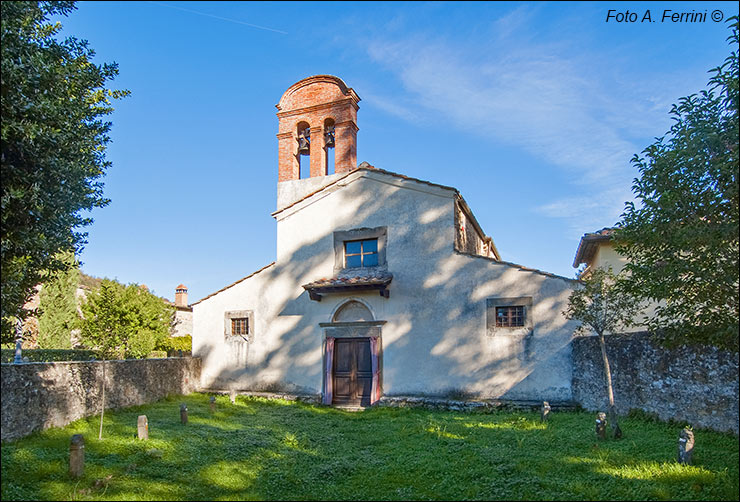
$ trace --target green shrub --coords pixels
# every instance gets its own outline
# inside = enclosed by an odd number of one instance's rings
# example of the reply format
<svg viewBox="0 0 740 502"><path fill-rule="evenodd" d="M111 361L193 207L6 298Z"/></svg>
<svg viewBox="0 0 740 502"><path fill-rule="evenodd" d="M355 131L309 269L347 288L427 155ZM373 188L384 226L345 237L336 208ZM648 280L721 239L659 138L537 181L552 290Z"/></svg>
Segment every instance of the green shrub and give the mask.
<svg viewBox="0 0 740 502"><path fill-rule="evenodd" d="M184 353L192 353L192 339L191 334L179 337L169 337L161 341L155 348L157 350L166 351L168 355L172 355L177 351L181 351Z"/></svg>
<svg viewBox="0 0 740 502"><path fill-rule="evenodd" d="M99 358L98 354L92 350L55 349L23 349L22 354L23 358L28 358L29 362L76 361L86 361ZM14 349L2 349L0 352L0 360L4 363L12 363L14 359L15 353Z"/></svg>
<svg viewBox="0 0 740 502"><path fill-rule="evenodd" d="M166 358L167 356L167 352L159 350L157 350L150 352L147 356L147 358Z"/></svg>
<svg viewBox="0 0 740 502"><path fill-rule="evenodd" d="M115 281L103 279L99 289L90 292L81 306L83 314L80 337L82 345L99 350L109 358L122 354L127 358L142 358L157 348L157 344L169 336L174 316L174 308L150 292L144 287L135 284L123 285Z"/></svg>

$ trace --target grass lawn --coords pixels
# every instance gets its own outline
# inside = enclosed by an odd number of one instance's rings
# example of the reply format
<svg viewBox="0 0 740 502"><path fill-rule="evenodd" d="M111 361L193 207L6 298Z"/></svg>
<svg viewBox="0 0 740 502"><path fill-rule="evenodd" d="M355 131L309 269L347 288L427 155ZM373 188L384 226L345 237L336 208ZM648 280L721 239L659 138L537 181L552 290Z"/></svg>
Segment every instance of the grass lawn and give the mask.
<svg viewBox="0 0 740 502"><path fill-rule="evenodd" d="M697 430L693 467L675 463L679 426L635 418L623 419L624 439L599 442L595 439L593 413L553 413L548 425L541 424L536 413L508 412L485 414L404 409L373 409L355 413L297 403L240 397L233 406L225 395L217 397L217 411L211 416L206 394L194 394L105 414L103 441L97 441L99 417L91 417L2 445L2 500L172 500L333 499L337 500L496 499L585 500L738 500L738 440L736 436ZM73 480L67 475L69 440L74 433L83 433L86 441L86 472L81 480ZM150 440L136 440L137 415L148 415ZM179 403L189 406L189 424L179 424Z"/></svg>

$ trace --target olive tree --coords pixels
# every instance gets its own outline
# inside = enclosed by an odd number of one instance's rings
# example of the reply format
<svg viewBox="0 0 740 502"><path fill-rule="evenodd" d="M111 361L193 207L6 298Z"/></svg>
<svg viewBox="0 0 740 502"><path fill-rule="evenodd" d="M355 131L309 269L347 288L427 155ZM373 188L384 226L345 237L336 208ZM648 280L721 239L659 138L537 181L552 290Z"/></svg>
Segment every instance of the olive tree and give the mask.
<svg viewBox="0 0 740 502"><path fill-rule="evenodd" d="M567 308L564 314L567 318L581 322L575 334L581 336L593 333L598 337L603 364L608 407L608 418L615 438L621 437L622 433L618 423L612 380L612 375L606 348L606 335L616 333L632 325L640 309L639 301L621 284L622 277L615 275L610 267L593 269L580 283L570 295Z"/></svg>

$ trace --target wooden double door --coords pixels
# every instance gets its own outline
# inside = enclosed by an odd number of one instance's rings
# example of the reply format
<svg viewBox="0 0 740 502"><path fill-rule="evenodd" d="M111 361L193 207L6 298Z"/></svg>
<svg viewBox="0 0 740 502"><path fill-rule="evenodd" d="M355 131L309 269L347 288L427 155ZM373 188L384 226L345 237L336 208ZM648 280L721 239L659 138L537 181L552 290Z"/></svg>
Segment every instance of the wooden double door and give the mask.
<svg viewBox="0 0 740 502"><path fill-rule="evenodd" d="M334 344L333 373L333 404L352 406L369 406L372 386L372 362L370 342L370 338L336 338Z"/></svg>

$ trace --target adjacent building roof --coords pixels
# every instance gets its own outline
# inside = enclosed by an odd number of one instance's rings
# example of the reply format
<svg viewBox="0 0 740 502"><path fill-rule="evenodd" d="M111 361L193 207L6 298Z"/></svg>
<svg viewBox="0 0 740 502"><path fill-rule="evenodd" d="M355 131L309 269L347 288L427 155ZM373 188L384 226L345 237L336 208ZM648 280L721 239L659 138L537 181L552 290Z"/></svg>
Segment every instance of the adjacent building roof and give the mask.
<svg viewBox="0 0 740 502"><path fill-rule="evenodd" d="M587 233L581 238L572 267L576 268L583 263L589 263L592 259L598 247L599 243L611 240L612 235L617 228L615 227L607 227L592 233Z"/></svg>

